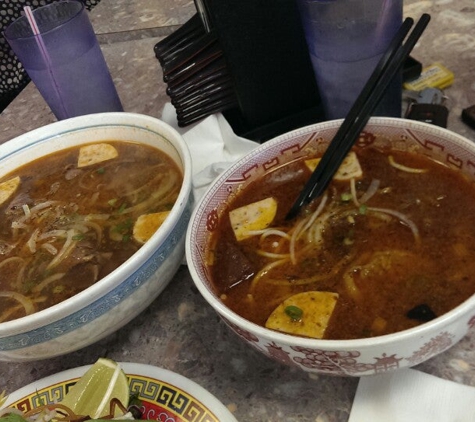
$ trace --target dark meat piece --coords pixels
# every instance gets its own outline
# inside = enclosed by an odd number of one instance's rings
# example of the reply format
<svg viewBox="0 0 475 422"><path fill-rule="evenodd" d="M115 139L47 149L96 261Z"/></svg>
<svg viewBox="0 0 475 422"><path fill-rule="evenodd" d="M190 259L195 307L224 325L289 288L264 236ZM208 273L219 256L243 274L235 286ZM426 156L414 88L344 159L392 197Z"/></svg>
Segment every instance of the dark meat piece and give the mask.
<svg viewBox="0 0 475 422"><path fill-rule="evenodd" d="M253 264L247 258L238 248L237 246L231 243L227 243L223 249L218 257L216 265L225 265L221 271L222 280L220 280L225 289L227 290L255 275L256 271Z"/></svg>
<svg viewBox="0 0 475 422"><path fill-rule="evenodd" d="M408 318L417 320L423 322L427 322L437 317L436 316L436 315L432 310L427 304L422 304L415 307L408 311L406 315Z"/></svg>

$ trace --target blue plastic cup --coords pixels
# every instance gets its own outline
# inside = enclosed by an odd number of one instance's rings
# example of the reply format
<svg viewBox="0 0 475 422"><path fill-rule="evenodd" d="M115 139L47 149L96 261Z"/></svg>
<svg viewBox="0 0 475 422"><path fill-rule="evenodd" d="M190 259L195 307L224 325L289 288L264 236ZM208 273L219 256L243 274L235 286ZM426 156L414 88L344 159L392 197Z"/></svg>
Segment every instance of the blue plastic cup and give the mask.
<svg viewBox="0 0 475 422"><path fill-rule="evenodd" d="M122 105L92 26L83 3L76 1L59 1L34 10L33 15L40 34L35 34L26 16L21 17L8 26L3 34L27 73L38 89L58 120L81 115L113 111L123 111Z"/></svg>
<svg viewBox="0 0 475 422"><path fill-rule="evenodd" d="M318 87L327 119L336 119L345 117L402 23L403 15L403 0L297 0L298 7ZM391 84L374 114L382 116L401 117L402 97L402 72Z"/></svg>

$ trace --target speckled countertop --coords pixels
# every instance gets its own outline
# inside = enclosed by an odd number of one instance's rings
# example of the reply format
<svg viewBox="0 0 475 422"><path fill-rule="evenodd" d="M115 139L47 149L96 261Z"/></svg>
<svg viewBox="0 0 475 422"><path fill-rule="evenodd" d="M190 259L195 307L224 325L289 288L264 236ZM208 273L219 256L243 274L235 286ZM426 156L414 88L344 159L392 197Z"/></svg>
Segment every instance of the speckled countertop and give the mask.
<svg viewBox="0 0 475 422"><path fill-rule="evenodd" d="M35 363L0 363L0 389L11 391L31 382L62 370L94 362L103 355L116 360L152 364L182 374L206 388L231 409L239 421L283 421L316 422L347 421L359 379L310 375L268 359L241 342L221 321L195 289L186 267L182 267L168 287L149 308L121 330L88 348L60 357ZM124 106L125 110L160 117L163 106L168 100L160 68L153 54L153 47L157 41L172 32L196 12L192 0L102 0L90 15ZM412 55L425 65L440 61L455 73L455 82L444 91L448 98L450 129L475 141L475 132L459 120L462 109L475 103L475 3L471 0L405 0L405 14L416 18L423 12L431 13L432 21ZM0 116L0 144L22 133L54 121L54 117L31 83ZM419 366L419 370L475 387L475 332L472 332L450 350Z"/></svg>

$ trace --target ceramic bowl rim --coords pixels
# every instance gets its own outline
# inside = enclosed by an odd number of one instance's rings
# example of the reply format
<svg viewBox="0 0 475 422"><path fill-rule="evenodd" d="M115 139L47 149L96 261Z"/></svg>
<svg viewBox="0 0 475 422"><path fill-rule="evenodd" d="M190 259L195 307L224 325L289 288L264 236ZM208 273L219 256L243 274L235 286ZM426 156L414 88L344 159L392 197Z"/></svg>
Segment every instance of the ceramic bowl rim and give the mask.
<svg viewBox="0 0 475 422"><path fill-rule="evenodd" d="M327 126L331 128L337 127L344 120L338 119L310 125L282 134L264 143L237 161L214 180L197 203L191 216L187 231L185 248L188 267L194 283L204 298L215 310L222 317L239 327L245 329L259 337L272 340L285 345L316 349L331 350L365 349L407 341L414 338L419 338L440 330L452 323L471 309L475 310L475 293L452 310L430 321L415 327L394 333L369 338L340 340L316 339L295 336L271 330L251 322L240 316L225 305L212 291L202 279L195 266L194 254L190 246L194 240L193 224L203 204L213 196L214 186L219 186L233 173L247 162L250 156L258 155L264 150L293 136ZM402 118L380 117L371 117L368 126L386 124L403 125L433 133L437 133L445 138L459 142L464 145L469 146L475 157L475 144L466 138L449 130L423 122L415 121Z"/></svg>
<svg viewBox="0 0 475 422"><path fill-rule="evenodd" d="M133 377L145 377L149 381L153 380L156 383L165 385L169 384L176 389L182 391L190 396L208 411L221 420L229 422L237 422L234 416L231 412L218 397L198 382L179 373L168 369L150 364L120 361L116 362L123 370L127 376ZM79 380L84 374L89 369L94 365L88 364L60 371L31 382L10 393L6 401L5 406L7 407L13 403L17 403L23 399L39 391L46 389L52 389L59 384L63 384L72 380ZM160 400L160 396L154 396L153 398L147 397L148 400Z"/></svg>
<svg viewBox="0 0 475 422"><path fill-rule="evenodd" d="M131 274L138 269L152 256L154 252L167 238L174 229L187 206L188 199L191 194L191 156L188 148L182 136L172 127L166 123L154 117L136 113L120 112L108 112L76 117L55 122L18 136L0 145L0 162L8 152L12 153L25 146L35 144L40 139L54 139L67 132L85 130L106 125L111 126L124 126L151 131L158 131L174 147L182 162L183 183L176 201L168 217L163 224L160 230L153 235L149 241L140 248L140 254L136 253L112 272L90 287L59 303L30 315L10 321L0 323L0 338L5 338L35 329L62 319L100 298L119 284L126 274Z"/></svg>

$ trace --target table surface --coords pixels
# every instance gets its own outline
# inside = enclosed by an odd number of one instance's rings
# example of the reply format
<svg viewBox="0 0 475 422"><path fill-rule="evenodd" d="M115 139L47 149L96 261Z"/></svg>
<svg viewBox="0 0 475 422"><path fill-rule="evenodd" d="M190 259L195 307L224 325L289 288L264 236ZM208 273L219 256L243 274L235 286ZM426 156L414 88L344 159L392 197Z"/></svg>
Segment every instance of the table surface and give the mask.
<svg viewBox="0 0 475 422"><path fill-rule="evenodd" d="M283 421L316 422L347 421L359 379L311 375L271 360L250 348L227 328L195 288L187 269L183 265L163 293L140 315L119 331L91 346L64 356L38 362L14 363L0 362L0 388L11 392L28 383L69 368L93 363L100 357L108 357L118 361L145 363L165 368L190 378L211 392L231 410L239 421ZM164 104L169 101L162 78L162 71L152 52L155 43L175 30L195 13L194 2L189 0L102 0L91 13L91 19L126 111L160 117ZM450 111L448 128L475 142L475 132L459 119L462 109L475 103L475 5L472 0L405 0L405 15L417 18L424 12L431 13L432 21L411 55L425 65L440 62L455 73L454 84L445 90ZM33 84L29 85L0 116L0 144L25 132L55 121L54 117ZM450 350L418 366L419 370L475 387L475 332L471 332Z"/></svg>

